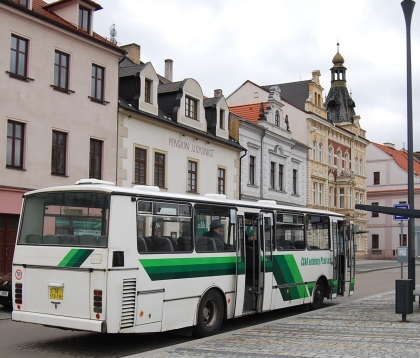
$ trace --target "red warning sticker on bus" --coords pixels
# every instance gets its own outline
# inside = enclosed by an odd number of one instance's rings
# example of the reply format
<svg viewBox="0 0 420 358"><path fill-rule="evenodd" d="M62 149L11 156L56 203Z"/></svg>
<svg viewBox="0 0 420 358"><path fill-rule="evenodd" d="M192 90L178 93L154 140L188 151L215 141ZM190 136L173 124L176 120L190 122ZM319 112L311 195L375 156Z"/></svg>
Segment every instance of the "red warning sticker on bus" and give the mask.
<svg viewBox="0 0 420 358"><path fill-rule="evenodd" d="M15 271L15 276L17 280L21 280L22 278L22 271L19 269Z"/></svg>

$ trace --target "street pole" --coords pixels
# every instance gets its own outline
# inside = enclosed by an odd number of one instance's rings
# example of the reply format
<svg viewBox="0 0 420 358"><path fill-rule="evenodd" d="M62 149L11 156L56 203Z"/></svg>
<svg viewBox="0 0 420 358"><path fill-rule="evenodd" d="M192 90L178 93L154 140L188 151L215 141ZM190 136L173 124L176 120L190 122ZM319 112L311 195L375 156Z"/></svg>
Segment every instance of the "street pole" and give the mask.
<svg viewBox="0 0 420 358"><path fill-rule="evenodd" d="M402 247L404 242L403 237L403 220L401 220L400 223L401 228L400 241L400 246ZM401 279L403 279L403 262L401 262Z"/></svg>
<svg viewBox="0 0 420 358"><path fill-rule="evenodd" d="M401 4L405 18L406 28L407 65L407 130L408 152L408 201L409 209L414 209L414 181L413 158L413 129L412 106L412 84L411 61L411 36L410 34L411 20L415 4L414 0L405 0L401 2ZM410 217L408 221L408 232L407 236L408 240L408 279L412 279L411 294L415 286L415 262L413 246L414 218Z"/></svg>

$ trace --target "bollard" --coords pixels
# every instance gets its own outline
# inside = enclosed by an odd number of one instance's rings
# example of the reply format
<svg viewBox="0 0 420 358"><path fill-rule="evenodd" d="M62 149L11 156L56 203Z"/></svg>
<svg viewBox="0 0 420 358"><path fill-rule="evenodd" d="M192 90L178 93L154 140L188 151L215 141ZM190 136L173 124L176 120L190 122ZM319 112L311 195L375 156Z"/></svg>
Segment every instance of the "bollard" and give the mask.
<svg viewBox="0 0 420 358"><path fill-rule="evenodd" d="M402 321L406 323L406 314L413 314L413 304L412 299L413 295L412 286L412 279L401 279L397 280L396 279L395 294L396 301L395 306L395 314L402 314Z"/></svg>

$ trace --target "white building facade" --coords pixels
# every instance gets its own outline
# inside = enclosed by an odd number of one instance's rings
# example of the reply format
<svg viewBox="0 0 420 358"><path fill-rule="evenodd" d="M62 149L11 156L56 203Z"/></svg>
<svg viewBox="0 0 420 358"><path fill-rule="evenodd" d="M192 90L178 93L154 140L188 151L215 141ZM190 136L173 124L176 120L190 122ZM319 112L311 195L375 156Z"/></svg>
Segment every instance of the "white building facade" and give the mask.
<svg viewBox="0 0 420 358"><path fill-rule="evenodd" d="M290 128L283 114L283 104L278 86L274 86L270 89L267 105L257 104L249 106L233 106L229 108L236 114L236 118L231 116L231 122L237 121L236 125L231 124L232 130L237 129L239 141L246 150L241 162L241 198L247 200L274 200L280 204L296 206L306 206L306 190L307 146L291 138ZM235 102L235 93L229 97L230 104ZM242 96L244 92L239 91L237 96ZM242 114L247 119L241 118Z"/></svg>
<svg viewBox="0 0 420 358"><path fill-rule="evenodd" d="M240 155L243 149L238 142L229 137L229 110L225 98L218 91L213 99L205 97L198 82L192 79L175 82L157 75L151 63L142 63L139 58L132 58L121 63L120 76L120 96L118 138L118 185L129 187L137 185L151 185L159 187L161 191L202 195L210 193L223 194L230 198L239 198L239 185Z"/></svg>

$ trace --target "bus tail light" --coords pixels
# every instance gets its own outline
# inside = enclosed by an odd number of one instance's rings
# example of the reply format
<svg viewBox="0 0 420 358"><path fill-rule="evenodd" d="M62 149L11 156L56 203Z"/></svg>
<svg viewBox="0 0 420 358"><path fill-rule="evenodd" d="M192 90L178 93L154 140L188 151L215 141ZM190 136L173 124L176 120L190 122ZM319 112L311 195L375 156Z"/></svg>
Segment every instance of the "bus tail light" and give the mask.
<svg viewBox="0 0 420 358"><path fill-rule="evenodd" d="M14 291L15 303L18 304L22 304L22 283L15 283L15 293Z"/></svg>
<svg viewBox="0 0 420 358"><path fill-rule="evenodd" d="M102 290L94 290L94 303L93 301L94 311L96 313L102 313Z"/></svg>

